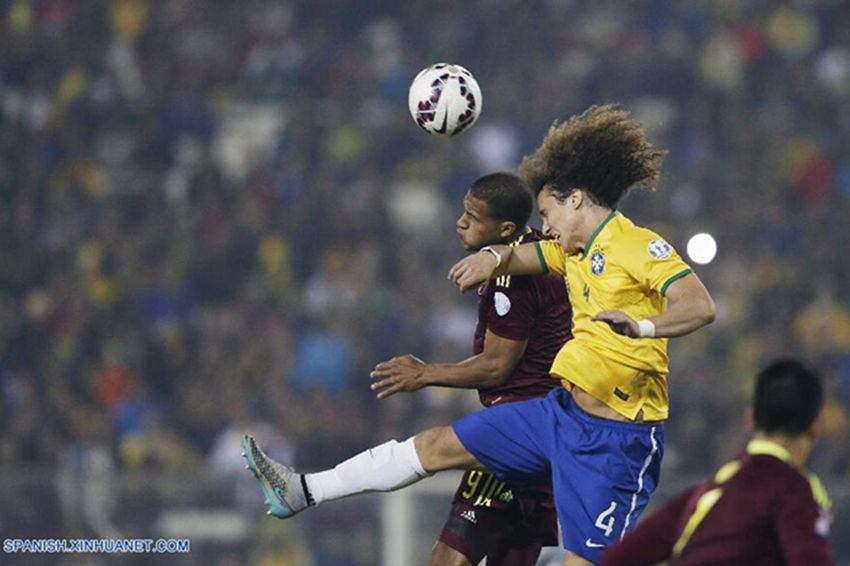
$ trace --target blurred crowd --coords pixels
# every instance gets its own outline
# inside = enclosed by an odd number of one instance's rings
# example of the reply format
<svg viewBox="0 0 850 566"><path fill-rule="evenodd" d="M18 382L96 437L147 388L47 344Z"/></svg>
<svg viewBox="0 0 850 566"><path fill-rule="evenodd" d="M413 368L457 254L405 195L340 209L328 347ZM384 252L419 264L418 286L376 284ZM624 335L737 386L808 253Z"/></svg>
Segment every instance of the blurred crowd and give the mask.
<svg viewBox="0 0 850 566"><path fill-rule="evenodd" d="M691 234L710 231L719 241L717 260L696 268L718 302L719 318L710 328L671 344L671 419L667 432L667 473L704 473L739 450L746 435L742 415L756 368L775 355L801 355L824 373L829 391L825 435L812 466L827 477L850 477L850 196L850 11L841 0L667 2L652 0L614 3L506 0L413 2L138 0L9 0L0 7L0 447L0 466L59 466L83 470L91 460L122 470L201 470L223 475L241 473L237 443L241 431L258 430L273 454L309 470L327 466L363 448L475 410L475 397L447 391L422 392L377 402L368 388L370 368L387 357L411 352L430 361L457 361L471 352L476 298L459 295L444 276L463 253L453 229L466 188L478 175L513 168L537 145L549 124L597 103L620 102L644 122L654 142L670 151L658 192L638 191L623 204L625 214L665 235L682 253ZM417 128L406 110L407 86L419 69L438 61L458 62L474 72L484 92L483 113L475 127L454 140L433 139Z"/></svg>

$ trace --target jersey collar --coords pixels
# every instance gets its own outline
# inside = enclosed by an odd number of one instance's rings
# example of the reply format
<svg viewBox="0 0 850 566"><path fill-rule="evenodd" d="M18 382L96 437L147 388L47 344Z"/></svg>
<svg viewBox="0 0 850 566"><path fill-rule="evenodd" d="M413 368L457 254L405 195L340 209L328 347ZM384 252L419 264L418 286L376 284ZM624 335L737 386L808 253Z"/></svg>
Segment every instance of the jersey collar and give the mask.
<svg viewBox="0 0 850 566"><path fill-rule="evenodd" d="M590 250L592 244L596 238L603 229L615 216L619 215L619 212L615 209L603 220L595 230L590 237L588 241L585 245L579 260L585 259L589 250Z"/></svg>
<svg viewBox="0 0 850 566"><path fill-rule="evenodd" d="M523 232L508 243L511 246L518 245L521 243L525 236L533 232L532 228L530 226L526 226Z"/></svg>
<svg viewBox="0 0 850 566"><path fill-rule="evenodd" d="M760 439L752 439L747 445L746 452L751 455L769 455L789 464L791 460L791 454L787 449L777 443L771 441Z"/></svg>

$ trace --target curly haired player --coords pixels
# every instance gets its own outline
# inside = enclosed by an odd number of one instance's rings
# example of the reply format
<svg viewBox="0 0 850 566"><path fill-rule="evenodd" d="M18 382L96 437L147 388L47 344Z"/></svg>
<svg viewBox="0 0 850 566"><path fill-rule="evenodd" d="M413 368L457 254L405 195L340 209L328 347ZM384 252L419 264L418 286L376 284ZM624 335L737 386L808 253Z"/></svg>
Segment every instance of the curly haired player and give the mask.
<svg viewBox="0 0 850 566"><path fill-rule="evenodd" d="M314 474L300 474L269 459L247 434L242 444L250 470L257 476L274 515L286 518L313 504L368 491L386 491L401 488L443 469L484 469L514 486L551 479L556 507L564 536L565 565L598 563L604 551L634 525L657 484L663 447L663 425L668 413L666 339L691 333L714 320L714 304L705 287L669 244L652 231L636 226L616 210L619 201L633 186L652 186L656 182L663 153L651 147L640 124L624 110L600 105L551 128L536 152L524 160L519 172L536 196L545 234L556 240L486 247L453 265L448 276L463 292L496 277L553 273L565 277L573 313L573 339L563 345L549 370L563 385L542 398L491 407L457 420L452 425L428 429L403 442L390 441L359 454L332 469Z"/></svg>

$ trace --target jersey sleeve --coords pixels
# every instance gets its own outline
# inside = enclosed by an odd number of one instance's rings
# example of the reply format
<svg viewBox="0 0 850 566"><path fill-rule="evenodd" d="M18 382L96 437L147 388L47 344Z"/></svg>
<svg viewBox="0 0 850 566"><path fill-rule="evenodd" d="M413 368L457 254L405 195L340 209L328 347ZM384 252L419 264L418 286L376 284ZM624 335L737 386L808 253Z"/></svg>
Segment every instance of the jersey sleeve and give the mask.
<svg viewBox="0 0 850 566"><path fill-rule="evenodd" d="M630 241L627 249L621 260L624 268L630 275L636 279L641 287L646 290L654 291L664 296L670 284L692 272L691 268L680 256L672 246L656 234L648 230L640 230L637 236Z"/></svg>
<svg viewBox="0 0 850 566"><path fill-rule="evenodd" d="M673 549L680 533L679 524L691 497L697 488L693 488L681 494L638 522L635 528L625 535L621 541L606 551L602 558L600 566L621 566L655 564L664 562L672 556Z"/></svg>
<svg viewBox="0 0 850 566"><path fill-rule="evenodd" d="M520 341L529 339L535 324L538 307L538 294L535 289L534 280L531 276L504 276L496 279L493 300L487 314L486 329L503 338Z"/></svg>
<svg viewBox="0 0 850 566"><path fill-rule="evenodd" d="M554 273L562 276L566 274L566 254L558 241L550 240L542 240L534 242L541 264L547 273Z"/></svg>
<svg viewBox="0 0 850 566"><path fill-rule="evenodd" d="M774 518L774 526L786 565L801 566L814 564L823 565L835 564L836 560L828 537L831 519L828 499L820 481L814 475L807 483L804 478L798 476L777 494Z"/></svg>

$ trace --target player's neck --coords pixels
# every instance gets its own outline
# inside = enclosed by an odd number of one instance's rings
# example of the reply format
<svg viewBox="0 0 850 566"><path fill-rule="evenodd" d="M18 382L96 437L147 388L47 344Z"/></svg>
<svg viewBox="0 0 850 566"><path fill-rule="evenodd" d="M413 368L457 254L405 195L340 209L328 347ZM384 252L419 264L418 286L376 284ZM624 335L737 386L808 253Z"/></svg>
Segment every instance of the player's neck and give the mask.
<svg viewBox="0 0 850 566"><path fill-rule="evenodd" d="M587 252L587 247L590 242L597 234L603 223L610 215L613 210L594 204L589 204L587 209L584 214L581 225L580 240L579 244L576 248Z"/></svg>
<svg viewBox="0 0 850 566"><path fill-rule="evenodd" d="M789 463L795 467L800 469L804 469L813 445L812 439L808 435L791 436L779 434L770 434L756 431L752 438L777 444L789 452L791 459Z"/></svg>
<svg viewBox="0 0 850 566"><path fill-rule="evenodd" d="M521 238L525 234L531 231L528 227L524 226L516 230L508 236L501 238L488 245L509 245Z"/></svg>

